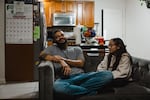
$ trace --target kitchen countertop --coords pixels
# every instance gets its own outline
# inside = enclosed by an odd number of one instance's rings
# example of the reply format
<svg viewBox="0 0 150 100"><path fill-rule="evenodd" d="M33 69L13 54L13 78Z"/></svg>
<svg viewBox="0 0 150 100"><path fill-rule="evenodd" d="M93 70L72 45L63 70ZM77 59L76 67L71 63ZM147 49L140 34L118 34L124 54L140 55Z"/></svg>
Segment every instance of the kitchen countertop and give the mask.
<svg viewBox="0 0 150 100"><path fill-rule="evenodd" d="M91 44L85 44L83 43L79 45L82 49L84 53L85 53L89 56L100 56L98 55L104 56L106 52L107 54L109 52L108 47L107 45Z"/></svg>
<svg viewBox="0 0 150 100"><path fill-rule="evenodd" d="M81 43L79 46L83 49L91 49L93 48L100 49L104 49L109 47L106 45L93 44L89 44ZM93 50L94 50L95 49L93 49Z"/></svg>

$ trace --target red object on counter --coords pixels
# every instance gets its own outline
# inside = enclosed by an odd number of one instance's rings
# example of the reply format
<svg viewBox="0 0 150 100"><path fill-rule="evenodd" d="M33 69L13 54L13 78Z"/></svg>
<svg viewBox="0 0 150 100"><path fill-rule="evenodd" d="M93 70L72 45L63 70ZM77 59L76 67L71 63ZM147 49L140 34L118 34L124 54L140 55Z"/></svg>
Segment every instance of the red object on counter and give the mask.
<svg viewBox="0 0 150 100"><path fill-rule="evenodd" d="M102 37L97 37L96 40L98 41L99 45L104 45L104 38Z"/></svg>

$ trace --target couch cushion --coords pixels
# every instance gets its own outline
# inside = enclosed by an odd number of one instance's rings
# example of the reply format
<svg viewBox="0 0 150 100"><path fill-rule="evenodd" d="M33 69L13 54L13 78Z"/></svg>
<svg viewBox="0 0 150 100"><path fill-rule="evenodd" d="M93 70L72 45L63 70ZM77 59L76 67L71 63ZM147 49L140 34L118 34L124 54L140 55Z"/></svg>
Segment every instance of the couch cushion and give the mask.
<svg viewBox="0 0 150 100"><path fill-rule="evenodd" d="M132 70L133 73L132 74L133 80L139 83L140 85L150 88L150 61L138 58L133 58L133 72Z"/></svg>
<svg viewBox="0 0 150 100"><path fill-rule="evenodd" d="M134 82L130 83L127 85L120 87L114 88L114 91L105 93L100 92L99 94L92 96L84 96L77 99L78 100L111 100L109 99L114 100L149 100L150 98L150 91L147 87L147 90L145 87L141 86Z"/></svg>
<svg viewBox="0 0 150 100"><path fill-rule="evenodd" d="M140 70L141 74L141 78L139 82L140 85L150 88L150 63L149 65L147 64L142 66L141 64L141 69Z"/></svg>
<svg viewBox="0 0 150 100"><path fill-rule="evenodd" d="M133 81L137 81L136 82L140 81L140 77L141 77L138 63L135 63L131 66L133 67L132 71L132 75Z"/></svg>
<svg viewBox="0 0 150 100"><path fill-rule="evenodd" d="M134 83L130 83L127 85L122 87L116 88L114 88L115 92L115 94L120 95L148 95L149 94L150 96L150 91L145 88L145 87L133 82Z"/></svg>
<svg viewBox="0 0 150 100"><path fill-rule="evenodd" d="M78 99L76 100L149 100L150 99L150 95L98 95L96 96L85 96Z"/></svg>
<svg viewBox="0 0 150 100"><path fill-rule="evenodd" d="M84 96L78 99L79 100L111 100L109 99L114 100L150 100L150 61L138 58L133 57L133 72L132 74L133 82L132 82L127 85L119 87L114 87L113 91L105 93L100 92L100 94L93 96Z"/></svg>

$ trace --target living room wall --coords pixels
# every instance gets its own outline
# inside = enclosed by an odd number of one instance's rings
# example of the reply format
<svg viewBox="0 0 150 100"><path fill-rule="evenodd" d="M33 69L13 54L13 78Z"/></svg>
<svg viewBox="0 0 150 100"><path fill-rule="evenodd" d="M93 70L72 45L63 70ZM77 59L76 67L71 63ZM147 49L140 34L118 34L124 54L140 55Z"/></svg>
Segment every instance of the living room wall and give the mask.
<svg viewBox="0 0 150 100"><path fill-rule="evenodd" d="M98 28L98 35L102 35L102 33L103 33L104 39L108 39L107 37L111 38L120 36L122 38L126 38L124 37L125 31L125 0L95 0L95 12L94 19L95 17L94 21L95 23L99 23ZM102 14L101 10L103 9L103 32L102 31ZM119 22L118 18L119 19L121 20ZM118 30L118 26L120 27ZM120 16L122 18L119 18Z"/></svg>
<svg viewBox="0 0 150 100"><path fill-rule="evenodd" d="M127 48L130 53L134 56L150 60L150 47L149 45L150 41L150 37L149 39L150 35L150 8L148 9L145 4L145 3L141 6L140 0L126 0L126 38Z"/></svg>
<svg viewBox="0 0 150 100"><path fill-rule="evenodd" d="M121 9L122 11L123 17L123 21L122 25L123 29L121 35L120 35L121 37L124 41L127 46L127 48L129 52L132 56L138 57L150 60L150 55L149 50L150 52L150 46L147 44L150 43L150 28L149 30L150 22L150 9L147 8L145 4L145 2L142 6L140 0L95 0L95 22L96 22L100 23L98 29L101 34L101 12L100 14L101 9ZM116 35L117 34L114 34L114 38ZM113 25L112 26L113 28Z"/></svg>
<svg viewBox="0 0 150 100"><path fill-rule="evenodd" d="M0 18L0 84L3 83L5 83L5 59L4 54L5 56L4 47L4 0L1 0L0 7L0 13L1 11Z"/></svg>

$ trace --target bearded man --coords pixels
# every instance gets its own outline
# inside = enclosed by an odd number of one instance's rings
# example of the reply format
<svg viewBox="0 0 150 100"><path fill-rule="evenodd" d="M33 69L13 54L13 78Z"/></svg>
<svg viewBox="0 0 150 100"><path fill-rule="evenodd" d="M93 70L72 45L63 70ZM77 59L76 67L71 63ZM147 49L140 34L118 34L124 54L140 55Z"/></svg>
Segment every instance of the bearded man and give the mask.
<svg viewBox="0 0 150 100"><path fill-rule="evenodd" d="M40 57L40 58L45 60L54 62L55 69L55 73L58 78L60 77L63 78L67 78L71 75L75 74L82 73L84 72L83 67L85 58L84 60L84 58L83 53L81 48L77 46L68 46L67 42L67 38L63 36L65 35L64 34L62 30L58 29L54 31L51 36L52 36L53 40L53 43L54 45L49 46L41 52Z"/></svg>

